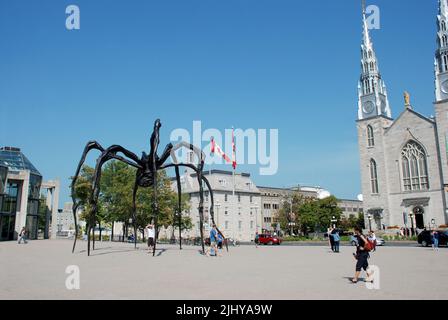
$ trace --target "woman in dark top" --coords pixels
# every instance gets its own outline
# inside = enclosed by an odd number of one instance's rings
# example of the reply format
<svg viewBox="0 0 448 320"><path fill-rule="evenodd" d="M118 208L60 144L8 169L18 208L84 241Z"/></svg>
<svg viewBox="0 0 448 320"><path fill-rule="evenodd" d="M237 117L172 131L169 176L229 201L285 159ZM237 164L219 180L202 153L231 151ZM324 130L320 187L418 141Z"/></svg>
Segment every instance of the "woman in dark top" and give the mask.
<svg viewBox="0 0 448 320"><path fill-rule="evenodd" d="M354 278L352 280L353 283L357 283L361 272L363 270L366 272L367 276L366 282L371 282L370 278L372 274L367 272L368 266L369 253L365 248L367 241L366 237L363 235L361 229L357 228L355 228L355 236L357 239L358 244L357 247L357 251L355 255L354 253L355 258L357 261L356 266L356 270Z"/></svg>

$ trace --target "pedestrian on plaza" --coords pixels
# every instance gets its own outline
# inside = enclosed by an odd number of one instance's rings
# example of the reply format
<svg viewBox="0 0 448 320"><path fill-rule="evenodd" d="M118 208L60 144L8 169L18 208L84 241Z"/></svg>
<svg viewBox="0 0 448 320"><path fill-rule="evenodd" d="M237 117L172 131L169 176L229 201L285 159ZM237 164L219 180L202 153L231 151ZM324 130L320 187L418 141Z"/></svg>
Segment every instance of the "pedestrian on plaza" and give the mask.
<svg viewBox="0 0 448 320"><path fill-rule="evenodd" d="M212 228L210 231L210 249L208 252L208 256L218 256L217 248L218 234L215 223L212 227Z"/></svg>
<svg viewBox="0 0 448 320"><path fill-rule="evenodd" d="M26 235L26 229L27 228L23 227L18 235L19 239L18 240L18 244L21 244L22 240L24 241L24 244L27 244Z"/></svg>
<svg viewBox="0 0 448 320"><path fill-rule="evenodd" d="M434 251L438 251L439 245L439 233L435 230L434 230L431 235L432 237L432 246Z"/></svg>
<svg viewBox="0 0 448 320"><path fill-rule="evenodd" d="M377 239L375 234L373 230L369 232L368 240L372 243L372 251L375 252L376 250Z"/></svg>
<svg viewBox="0 0 448 320"><path fill-rule="evenodd" d="M218 233L217 238L217 248L221 250L222 250L223 246L223 238L222 234Z"/></svg>
<svg viewBox="0 0 448 320"><path fill-rule="evenodd" d="M352 279L352 283L357 283L361 272L363 269L367 275L366 282L372 282L371 277L373 272L368 274L367 270L369 265L367 260L370 258L369 251L369 245L368 241L364 235L363 236L362 231L359 227L355 227L355 236L357 239L357 251L353 254L357 262L356 265L355 275Z"/></svg>
<svg viewBox="0 0 448 320"><path fill-rule="evenodd" d="M254 242L257 249L258 247L259 237L259 233L257 232L256 231Z"/></svg>
<svg viewBox="0 0 448 320"><path fill-rule="evenodd" d="M148 248L148 253L149 253L153 250L155 237L155 230L154 225L150 224L149 223L146 227L147 236L148 240L147 242Z"/></svg>
<svg viewBox="0 0 448 320"><path fill-rule="evenodd" d="M329 243L332 251L334 252L335 251L334 248L334 239L332 233L334 229L330 227L331 228L328 228L327 234L329 239Z"/></svg>
<svg viewBox="0 0 448 320"><path fill-rule="evenodd" d="M337 229L333 229L332 234L333 239L334 243L334 251L335 253L339 253L340 241L340 237L339 233Z"/></svg>

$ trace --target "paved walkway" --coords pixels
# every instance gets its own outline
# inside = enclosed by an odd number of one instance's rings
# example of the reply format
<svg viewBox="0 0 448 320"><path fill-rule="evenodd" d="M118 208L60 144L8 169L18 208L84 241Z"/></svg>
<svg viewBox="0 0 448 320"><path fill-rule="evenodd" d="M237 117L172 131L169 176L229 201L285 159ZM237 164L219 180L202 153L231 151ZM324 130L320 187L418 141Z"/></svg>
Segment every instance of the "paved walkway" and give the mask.
<svg viewBox="0 0 448 320"><path fill-rule="evenodd" d="M343 246L341 254L333 254L327 247L265 246L257 248L251 246L231 247L229 252L218 258L201 256L198 252L199 247L186 247L181 251L174 245L160 245L157 258L147 254L142 244L139 250L134 250L132 244L120 243L97 243L97 249L90 258L85 255L86 243L81 241L75 254L71 253L71 242L64 240L30 241L27 245L19 245L15 242L0 242L0 299L192 299L448 299L448 249L442 247L438 253L428 248L398 247L383 247L373 254L370 262L380 267L380 290L368 290L363 282L353 285L347 279L352 276L355 262L352 256L353 248ZM70 265L77 265L80 269L80 290L67 290L65 284L67 276L65 268Z"/></svg>

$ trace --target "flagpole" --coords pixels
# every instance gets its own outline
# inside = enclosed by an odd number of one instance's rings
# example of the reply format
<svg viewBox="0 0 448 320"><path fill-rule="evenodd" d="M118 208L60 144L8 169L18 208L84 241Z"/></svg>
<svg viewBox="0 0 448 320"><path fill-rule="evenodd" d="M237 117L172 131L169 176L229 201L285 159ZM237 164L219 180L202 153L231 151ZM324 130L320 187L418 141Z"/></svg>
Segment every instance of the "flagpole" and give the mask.
<svg viewBox="0 0 448 320"><path fill-rule="evenodd" d="M234 128L232 125L232 164L233 172L232 170L233 180L233 196L235 196L235 180L236 158L236 154L235 149L236 151L235 145Z"/></svg>

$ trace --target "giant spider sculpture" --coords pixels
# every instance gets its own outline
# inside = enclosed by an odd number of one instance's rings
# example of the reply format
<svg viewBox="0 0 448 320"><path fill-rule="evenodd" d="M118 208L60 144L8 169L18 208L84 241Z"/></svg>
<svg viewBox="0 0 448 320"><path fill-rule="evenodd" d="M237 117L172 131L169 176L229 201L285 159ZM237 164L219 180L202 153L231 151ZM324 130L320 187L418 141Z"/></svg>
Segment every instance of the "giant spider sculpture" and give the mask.
<svg viewBox="0 0 448 320"><path fill-rule="evenodd" d="M155 230L155 235L153 251L153 256L155 255L158 232L158 216L159 210L157 198L157 171L174 167L177 181L178 201L178 205L176 215L178 219L179 227L179 239L180 249L182 249L181 232L181 188L179 168L184 167L191 168L196 174L199 185L199 210L201 243L202 247L202 253L205 254L203 231L204 190L203 187L204 182L209 191L211 203L210 214L213 224L215 224L214 217L214 201L212 189L208 180L203 174L205 155L200 149L191 144L182 141L174 146L170 143L165 148L160 158L157 153L159 142L159 131L161 127L161 123L158 118L154 124L154 129L150 141L150 151L149 155L143 152L141 158L119 145L113 145L105 150L97 141L92 141L88 142L84 149L83 153L71 185L71 194L73 202L73 213L75 224L75 237L72 252L74 252L78 235L77 218L76 214L80 204L75 195L75 186L88 152L92 150L98 150L102 153L97 160L94 173L92 191L89 200L90 208L90 212L87 223L87 233L88 241L87 252L90 256L90 245L91 231L94 227L96 223L96 215L98 208L98 200L100 192L100 183L102 167L109 160L114 159L125 163L137 169L135 182L133 190L133 212L132 221L134 229L134 244L136 249L137 243L136 204L136 196L138 188L144 188L153 187L154 201L152 205L153 209ZM177 160L175 153L179 148L186 148L195 153L198 159L197 166L187 163L182 163ZM172 163L165 164L171 155ZM225 239L224 235L218 229L218 233ZM95 248L95 240L93 236L93 251Z"/></svg>

